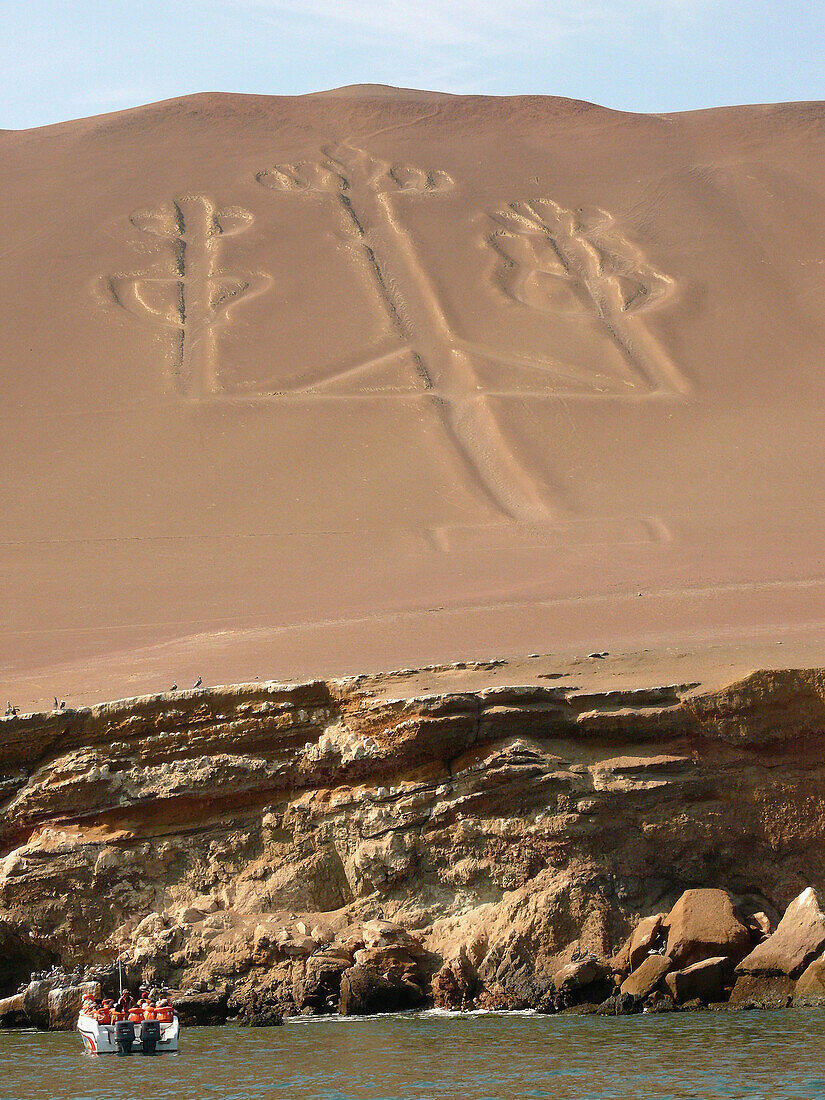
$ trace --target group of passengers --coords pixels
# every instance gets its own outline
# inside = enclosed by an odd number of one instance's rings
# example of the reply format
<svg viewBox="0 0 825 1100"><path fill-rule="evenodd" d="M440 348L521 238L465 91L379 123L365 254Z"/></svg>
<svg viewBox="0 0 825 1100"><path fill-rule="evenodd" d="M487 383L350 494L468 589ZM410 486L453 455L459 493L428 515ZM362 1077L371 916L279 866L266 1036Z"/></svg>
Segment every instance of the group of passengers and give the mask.
<svg viewBox="0 0 825 1100"><path fill-rule="evenodd" d="M171 1023L173 1019L173 1008L167 996L161 991L142 987L136 1000L128 990L123 991L119 999L105 998L99 1001L89 994L83 998L82 1012L96 1019L100 1024L112 1024L125 1020L136 1024L148 1020L156 1020L162 1023Z"/></svg>

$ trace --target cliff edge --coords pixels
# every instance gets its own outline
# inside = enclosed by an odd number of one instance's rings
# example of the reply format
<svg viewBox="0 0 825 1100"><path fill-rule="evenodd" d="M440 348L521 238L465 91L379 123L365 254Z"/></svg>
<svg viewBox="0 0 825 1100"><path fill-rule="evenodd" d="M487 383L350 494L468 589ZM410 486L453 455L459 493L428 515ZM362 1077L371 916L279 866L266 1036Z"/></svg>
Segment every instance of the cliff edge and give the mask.
<svg viewBox="0 0 825 1100"><path fill-rule="evenodd" d="M805 886L825 884L823 858L825 671L759 671L721 690L686 684L598 692L575 686L498 684L407 695L405 674L300 683L260 683L143 697L86 709L0 718L0 787L3 799L0 870L0 922L4 943L0 996L9 995L39 966L109 964L121 956L130 974L183 989L208 987L237 1007L264 993L286 1011L324 1011L339 1004L341 975L363 950L381 951L382 974L415 984L424 1000L431 998L430 979L445 967L471 974L476 990L503 1001L536 1003L575 955L610 960L639 919L668 909L688 887L725 887L743 923L760 911L772 921ZM470 666L476 685L507 672L500 661ZM449 669L432 669L435 686L449 679Z"/></svg>

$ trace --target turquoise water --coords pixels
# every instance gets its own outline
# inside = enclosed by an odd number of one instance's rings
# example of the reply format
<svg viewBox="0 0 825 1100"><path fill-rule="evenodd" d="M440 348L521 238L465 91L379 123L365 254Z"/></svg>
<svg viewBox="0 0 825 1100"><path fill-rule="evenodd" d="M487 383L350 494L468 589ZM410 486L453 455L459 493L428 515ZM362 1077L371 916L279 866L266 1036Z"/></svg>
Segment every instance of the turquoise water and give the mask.
<svg viewBox="0 0 825 1100"><path fill-rule="evenodd" d="M7 1100L260 1100L272 1097L318 1100L515 1100L526 1097L559 1100L645 1100L758 1098L764 1100L825 1098L825 1013L783 1011L654 1015L618 1018L427 1014L365 1018L299 1019L277 1029L195 1028L184 1031L180 1054L151 1058L84 1055L78 1035L60 1033L0 1032L0 1097Z"/></svg>

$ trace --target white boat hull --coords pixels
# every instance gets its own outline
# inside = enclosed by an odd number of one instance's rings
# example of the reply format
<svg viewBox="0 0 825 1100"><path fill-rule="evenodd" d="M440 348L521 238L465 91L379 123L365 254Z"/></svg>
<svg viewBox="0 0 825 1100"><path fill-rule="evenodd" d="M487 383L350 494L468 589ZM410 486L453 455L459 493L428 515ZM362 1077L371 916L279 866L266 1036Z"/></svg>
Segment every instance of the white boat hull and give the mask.
<svg viewBox="0 0 825 1100"><path fill-rule="evenodd" d="M97 1054L118 1053L114 1024L102 1024L93 1017L80 1013L77 1026L87 1052ZM180 1027L177 1015L175 1015L171 1023L160 1023L161 1036L155 1047L156 1053L177 1052ZM141 1053L141 1026L138 1022L135 1026L135 1039L131 1049L135 1053Z"/></svg>

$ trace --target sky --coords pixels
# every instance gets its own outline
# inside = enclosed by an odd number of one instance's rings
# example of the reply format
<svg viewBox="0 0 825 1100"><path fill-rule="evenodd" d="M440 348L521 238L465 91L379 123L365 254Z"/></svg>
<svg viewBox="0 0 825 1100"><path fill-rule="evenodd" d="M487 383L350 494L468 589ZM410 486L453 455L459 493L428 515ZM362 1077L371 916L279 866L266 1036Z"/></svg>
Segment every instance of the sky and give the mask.
<svg viewBox="0 0 825 1100"><path fill-rule="evenodd" d="M0 129L28 128L201 91L295 94L356 83L376 83L474 94L548 94L584 99L622 110L666 112L740 103L825 99L825 0L447 0L0 0Z"/></svg>

